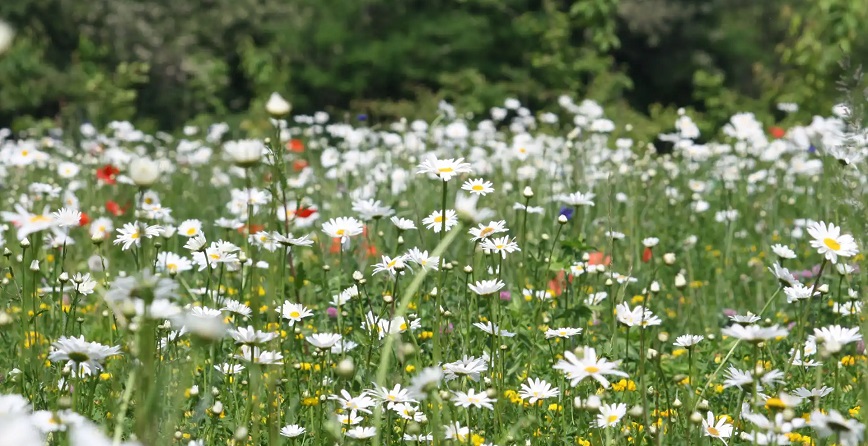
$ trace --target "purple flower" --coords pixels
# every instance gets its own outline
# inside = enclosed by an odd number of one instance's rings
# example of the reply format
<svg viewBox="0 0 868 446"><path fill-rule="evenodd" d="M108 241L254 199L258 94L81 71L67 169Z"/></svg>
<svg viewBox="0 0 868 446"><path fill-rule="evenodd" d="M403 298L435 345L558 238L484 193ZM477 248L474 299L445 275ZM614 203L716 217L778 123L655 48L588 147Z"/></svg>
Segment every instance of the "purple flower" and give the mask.
<svg viewBox="0 0 868 446"><path fill-rule="evenodd" d="M732 317L736 315L737 315L737 311L733 309L724 309L723 312L724 315L728 317Z"/></svg>
<svg viewBox="0 0 868 446"><path fill-rule="evenodd" d="M563 215L568 219L566 220L571 220L573 216L574 210L572 207L565 206L560 209L560 211L559 215Z"/></svg>
<svg viewBox="0 0 868 446"><path fill-rule="evenodd" d="M508 291L501 291L499 296L501 301L510 301L511 299L511 293Z"/></svg>
<svg viewBox="0 0 868 446"><path fill-rule="evenodd" d="M331 318L336 318L338 314L338 310L334 307L328 307L327 312L328 317Z"/></svg>

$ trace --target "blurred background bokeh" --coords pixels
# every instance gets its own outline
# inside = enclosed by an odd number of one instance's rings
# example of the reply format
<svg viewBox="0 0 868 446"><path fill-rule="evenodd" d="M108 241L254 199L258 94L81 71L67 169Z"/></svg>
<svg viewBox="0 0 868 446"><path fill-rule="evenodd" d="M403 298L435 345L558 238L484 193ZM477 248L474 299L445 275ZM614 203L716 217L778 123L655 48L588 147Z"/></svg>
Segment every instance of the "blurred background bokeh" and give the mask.
<svg viewBox="0 0 868 446"><path fill-rule="evenodd" d="M678 106L687 107L705 127L717 126L737 111L752 111L769 126L782 118L775 107L780 102L798 103L800 110L786 119L809 119L812 114L826 114L842 95L835 83L868 57L868 1L848 0L169 0L0 0L0 17L17 31L11 46L0 58L0 126L27 127L40 122L69 127L87 121L100 126L112 120L129 120L146 130L175 130L188 123L227 121L248 127L264 115L263 104L274 90L290 100L296 113L326 110L337 116L368 115L372 121L405 116L432 118L440 100L447 100L462 111L480 113L512 96L533 110L554 109L561 94L598 100L620 121L651 129L672 123Z"/></svg>

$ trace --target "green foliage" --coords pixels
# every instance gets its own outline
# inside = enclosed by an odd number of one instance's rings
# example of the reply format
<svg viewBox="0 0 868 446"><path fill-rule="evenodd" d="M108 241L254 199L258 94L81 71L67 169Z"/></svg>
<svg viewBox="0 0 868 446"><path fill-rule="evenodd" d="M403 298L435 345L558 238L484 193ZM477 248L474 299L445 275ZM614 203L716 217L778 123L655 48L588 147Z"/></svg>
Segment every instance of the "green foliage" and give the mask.
<svg viewBox="0 0 868 446"><path fill-rule="evenodd" d="M368 0L353 2L338 0L210 0L206 2L133 1L93 2L22 0L0 4L0 16L19 30L12 48L0 58L0 124L23 123L26 116L57 118L68 125L85 119L102 125L112 119L130 119L147 128L175 129L188 122L212 116L227 118L253 111L259 117L267 95L276 90L291 99L298 113L322 109L367 113L377 120L406 115L431 117L442 98L469 112L480 113L512 96L537 109L551 103L560 94L593 98L621 111L627 103L647 120L654 109L691 104L709 121L702 126L715 128L732 113L749 108L771 123L775 102L798 102L802 107L802 117L825 112L839 99L832 83L840 73L838 62L846 56L858 64L868 53L868 36L862 25L868 18L868 3L843 0L786 0L781 2L664 0L460 0L418 1ZM671 124L657 121L651 133Z"/></svg>

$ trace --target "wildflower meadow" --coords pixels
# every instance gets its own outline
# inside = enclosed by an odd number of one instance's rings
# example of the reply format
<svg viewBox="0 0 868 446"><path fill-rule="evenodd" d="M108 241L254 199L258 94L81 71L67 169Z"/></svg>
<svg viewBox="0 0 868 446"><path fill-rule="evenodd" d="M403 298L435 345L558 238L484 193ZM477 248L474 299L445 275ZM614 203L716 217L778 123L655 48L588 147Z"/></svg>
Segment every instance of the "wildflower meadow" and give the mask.
<svg viewBox="0 0 868 446"><path fill-rule="evenodd" d="M735 114L725 126L706 135L683 109L671 128L654 143L632 138L631 124L607 115L597 102L561 96L554 112L536 112L511 99L482 116L470 116L442 102L437 119L382 122L293 113L289 102L275 93L267 102L266 133L246 132L222 123L187 127L177 134L147 133L119 120L102 129L86 123L74 132L44 129L14 134L0 130L0 250L0 445L285 445L302 446L361 445L826 445L864 445L868 380L864 339L866 280L863 243L867 225L865 155L868 139L844 105L821 117L770 132L750 113Z"/></svg>

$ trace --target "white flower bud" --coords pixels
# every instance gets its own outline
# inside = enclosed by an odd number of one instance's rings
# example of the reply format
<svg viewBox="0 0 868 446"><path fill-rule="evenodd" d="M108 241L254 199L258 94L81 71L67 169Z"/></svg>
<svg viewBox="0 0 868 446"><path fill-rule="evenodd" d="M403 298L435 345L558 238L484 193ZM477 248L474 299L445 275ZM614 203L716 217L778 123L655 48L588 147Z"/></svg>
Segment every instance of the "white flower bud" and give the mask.
<svg viewBox="0 0 868 446"><path fill-rule="evenodd" d="M278 93L272 93L267 102L265 107L267 112L273 117L281 117L285 116L289 114L291 110L291 104L287 101Z"/></svg>
<svg viewBox="0 0 868 446"><path fill-rule="evenodd" d="M680 273L676 275L675 280L675 287L679 289L683 289L687 284L686 278Z"/></svg>
<svg viewBox="0 0 868 446"><path fill-rule="evenodd" d="M660 291L660 286L658 282L656 281L655 281L651 283L650 287L650 291L653 293L659 293Z"/></svg>
<svg viewBox="0 0 868 446"><path fill-rule="evenodd" d="M30 265L29 269L34 272L39 271L40 267L39 262L38 260L33 260Z"/></svg>
<svg viewBox="0 0 868 446"><path fill-rule="evenodd" d="M62 283L69 281L69 277L68 273L64 271L59 275L58 280Z"/></svg>
<svg viewBox="0 0 868 446"><path fill-rule="evenodd" d="M701 414L697 412L693 412L690 416L690 421L695 424L697 424L701 423L703 419Z"/></svg>
<svg viewBox="0 0 868 446"><path fill-rule="evenodd" d="M672 265L676 262L676 258L675 254L670 252L663 255L663 259L665 264L668 265Z"/></svg>
<svg viewBox="0 0 868 446"><path fill-rule="evenodd" d="M363 275L360 271L356 271L352 274L352 278L356 281L359 281L363 279Z"/></svg>
<svg viewBox="0 0 868 446"><path fill-rule="evenodd" d="M160 174L159 164L150 158L144 157L140 157L131 161L128 167L128 173L133 182L140 187L149 187L155 183L159 178Z"/></svg>
<svg viewBox="0 0 868 446"><path fill-rule="evenodd" d="M566 224L568 221L567 217L565 215L561 214L558 218L558 223L562 224Z"/></svg>
<svg viewBox="0 0 868 446"><path fill-rule="evenodd" d="M523 196L526 198L530 198L534 196L534 193L531 187L530 186L526 186L523 190Z"/></svg>
<svg viewBox="0 0 868 446"><path fill-rule="evenodd" d="M223 403L219 401L216 401L212 407L211 409L214 414L217 415L221 414L223 411Z"/></svg>

